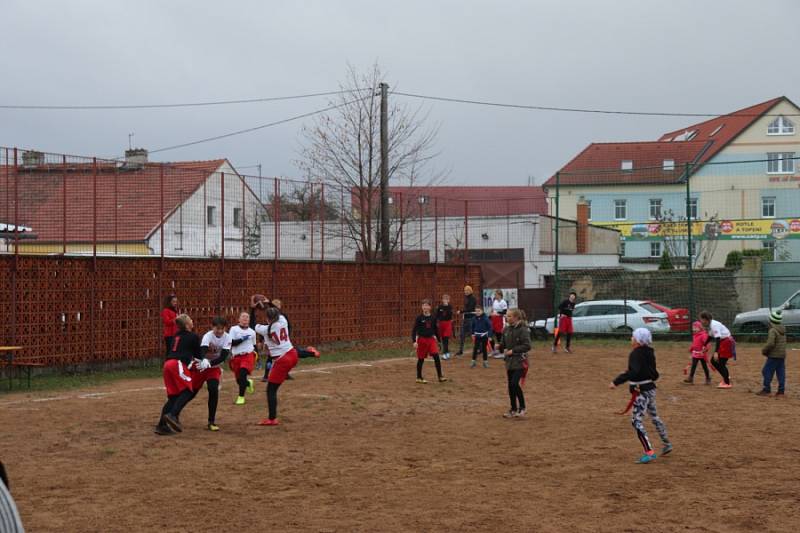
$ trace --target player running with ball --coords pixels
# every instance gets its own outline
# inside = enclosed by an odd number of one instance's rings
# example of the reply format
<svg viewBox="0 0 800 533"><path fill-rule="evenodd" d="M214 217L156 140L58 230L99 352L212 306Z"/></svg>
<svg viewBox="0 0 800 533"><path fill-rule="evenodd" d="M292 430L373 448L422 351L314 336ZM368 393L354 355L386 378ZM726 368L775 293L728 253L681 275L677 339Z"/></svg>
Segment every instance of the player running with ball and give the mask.
<svg viewBox="0 0 800 533"><path fill-rule="evenodd" d="M222 370L221 366L231 353L231 337L225 330L227 319L217 316L212 321L213 329L209 331L203 336L200 347L201 358L194 362L191 370L192 386L195 397L206 383L208 390L208 429L215 432L219 430L215 420L219 396L219 392Z"/></svg>
<svg viewBox="0 0 800 533"><path fill-rule="evenodd" d="M268 417L260 421L258 425L269 426L279 426L277 415L278 400L277 395L278 390L287 378L290 372L298 363L298 354L289 337L289 327L285 318L277 307L266 307L267 325L257 324L256 319L257 304L251 303L250 327L264 337L272 362L268 377L267 391Z"/></svg>

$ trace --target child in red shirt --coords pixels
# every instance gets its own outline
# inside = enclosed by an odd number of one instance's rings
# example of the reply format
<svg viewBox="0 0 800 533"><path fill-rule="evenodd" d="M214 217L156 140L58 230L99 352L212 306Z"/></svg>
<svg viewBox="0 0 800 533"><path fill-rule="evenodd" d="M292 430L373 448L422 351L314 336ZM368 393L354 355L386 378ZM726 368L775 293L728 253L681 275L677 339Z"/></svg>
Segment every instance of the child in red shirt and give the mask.
<svg viewBox="0 0 800 533"><path fill-rule="evenodd" d="M164 307L161 313L163 328L163 336L165 343L166 350L165 357L169 357L173 339L178 332L178 327L176 324L175 320L178 314L178 298L173 294L165 296L164 303Z"/></svg>
<svg viewBox="0 0 800 533"><path fill-rule="evenodd" d="M707 361L708 355L708 348L707 344L708 335L700 321L695 321L692 326L693 336L692 344L689 350L691 354L691 369L688 376L684 381L685 383L692 384L698 362L701 362L705 375L705 384L708 385L711 383ZM689 365L684 370L685 374L689 367Z"/></svg>

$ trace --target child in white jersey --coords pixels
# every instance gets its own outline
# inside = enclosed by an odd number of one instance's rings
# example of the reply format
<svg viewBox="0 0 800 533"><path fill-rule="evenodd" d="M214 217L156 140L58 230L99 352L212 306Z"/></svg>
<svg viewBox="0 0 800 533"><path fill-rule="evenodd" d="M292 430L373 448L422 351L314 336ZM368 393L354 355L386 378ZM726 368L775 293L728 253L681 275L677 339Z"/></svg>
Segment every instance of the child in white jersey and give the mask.
<svg viewBox="0 0 800 533"><path fill-rule="evenodd" d="M258 334L263 336L265 343L268 348L272 362L271 368L268 375L268 383L266 392L268 405L268 417L260 421L258 425L275 426L279 424L277 417L277 391L286 379L289 373L297 364L299 358L297 351L293 346L289 337L289 326L285 318L277 307L268 307L266 311L267 325L257 324L255 314L258 308L254 304L251 308L250 325Z"/></svg>
<svg viewBox="0 0 800 533"><path fill-rule="evenodd" d="M212 329L203 336L200 349L201 359L194 361L190 373L192 380L193 395L196 396L202 388L204 383L208 386L208 423L207 428L211 431L218 431L219 429L215 422L222 371L221 365L230 354L231 346L231 337L225 330L227 319L217 316L212 321Z"/></svg>
<svg viewBox="0 0 800 533"><path fill-rule="evenodd" d="M239 315L239 323L231 328L229 334L231 338L231 349L232 357L229 363L230 368L233 372L239 387L239 392L235 404L240 405L245 405L245 392L254 393L253 382L249 377L254 368L256 356L255 351L255 344L256 336L255 331L249 326L251 319L248 313L244 312Z"/></svg>

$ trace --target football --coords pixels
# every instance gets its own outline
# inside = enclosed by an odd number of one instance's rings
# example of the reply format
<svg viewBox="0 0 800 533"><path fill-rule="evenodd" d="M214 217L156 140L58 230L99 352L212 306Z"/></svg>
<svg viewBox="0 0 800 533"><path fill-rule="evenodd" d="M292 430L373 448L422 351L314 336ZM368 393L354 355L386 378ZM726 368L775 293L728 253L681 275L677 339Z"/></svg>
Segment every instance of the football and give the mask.
<svg viewBox="0 0 800 533"><path fill-rule="evenodd" d="M261 294L254 294L251 298L251 304L260 308L264 308L265 306L265 302L269 302L268 298L265 296Z"/></svg>

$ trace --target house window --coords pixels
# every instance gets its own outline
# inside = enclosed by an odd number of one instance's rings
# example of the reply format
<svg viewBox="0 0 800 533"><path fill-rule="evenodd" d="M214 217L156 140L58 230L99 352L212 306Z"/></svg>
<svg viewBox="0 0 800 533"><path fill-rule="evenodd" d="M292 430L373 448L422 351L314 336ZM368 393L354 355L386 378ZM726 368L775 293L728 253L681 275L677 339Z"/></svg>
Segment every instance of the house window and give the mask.
<svg viewBox="0 0 800 533"><path fill-rule="evenodd" d="M767 174L789 174L794 173L794 152L782 152L778 153L767 153Z"/></svg>
<svg viewBox="0 0 800 533"><path fill-rule="evenodd" d="M216 207L214 206L210 206L210 205L206 207L206 217L207 225L210 226L214 226L216 225L216 221L215 217Z"/></svg>
<svg viewBox="0 0 800 533"><path fill-rule="evenodd" d="M627 217L627 200L614 200L615 208L615 220L625 220Z"/></svg>
<svg viewBox="0 0 800 533"><path fill-rule="evenodd" d="M769 256L769 260L775 261L776 244L775 240L763 240L762 243L762 249L770 250Z"/></svg>
<svg viewBox="0 0 800 533"><path fill-rule="evenodd" d="M762 197L762 218L775 218L775 197Z"/></svg>
<svg viewBox="0 0 800 533"><path fill-rule="evenodd" d="M663 162L663 170L666 171L673 171L675 168L675 163L674 159L664 159Z"/></svg>
<svg viewBox="0 0 800 533"><path fill-rule="evenodd" d="M772 121L768 126L767 135L791 135L795 133L795 127L792 121L783 116L779 116Z"/></svg>
<svg viewBox="0 0 800 533"><path fill-rule="evenodd" d="M626 242L624 241L620 241L620 256L623 256L624 258L626 251Z"/></svg>
<svg viewBox="0 0 800 533"><path fill-rule="evenodd" d="M653 258L662 256L662 243L660 242L651 242L650 245L650 257L654 257Z"/></svg>
<svg viewBox="0 0 800 533"><path fill-rule="evenodd" d="M241 228L242 226L242 209L240 208L234 208L233 211L233 226L236 228Z"/></svg>
<svg viewBox="0 0 800 533"><path fill-rule="evenodd" d="M629 171L633 169L633 161L631 160L622 160L621 165L621 169L625 171Z"/></svg>
<svg viewBox="0 0 800 533"><path fill-rule="evenodd" d="M688 216L689 220L696 220L698 217L698 198L692 198L689 200L688 211Z"/></svg>
<svg viewBox="0 0 800 533"><path fill-rule="evenodd" d="M650 214L650 219L655 220L659 220L662 215L662 199L650 199L650 204L649 208Z"/></svg>

